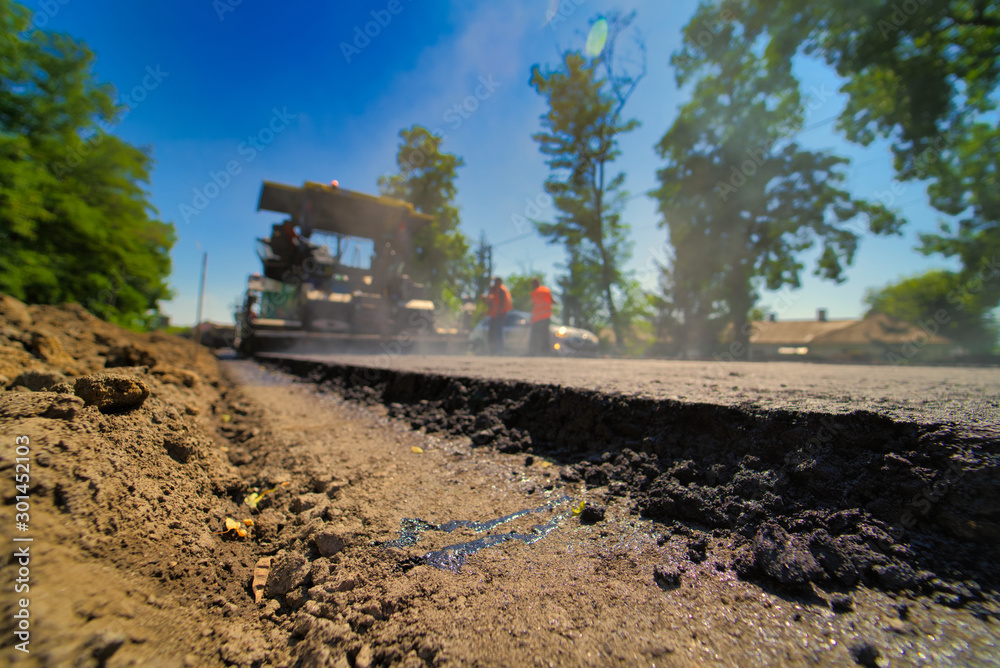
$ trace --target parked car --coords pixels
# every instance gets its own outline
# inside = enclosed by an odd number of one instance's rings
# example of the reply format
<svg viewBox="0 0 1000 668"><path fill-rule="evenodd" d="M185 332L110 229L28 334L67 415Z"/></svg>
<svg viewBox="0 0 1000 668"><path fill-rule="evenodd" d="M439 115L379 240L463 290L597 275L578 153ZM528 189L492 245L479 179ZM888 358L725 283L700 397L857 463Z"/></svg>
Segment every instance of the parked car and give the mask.
<svg viewBox="0 0 1000 668"><path fill-rule="evenodd" d="M583 329L555 324L549 324L549 345L552 354L564 356L594 355L598 348L599 340L595 333ZM530 332L530 314L522 311L511 311L506 314L504 330L504 353L508 355L528 355ZM489 318L485 318L470 331L469 342L472 352L485 355L488 351L488 332Z"/></svg>

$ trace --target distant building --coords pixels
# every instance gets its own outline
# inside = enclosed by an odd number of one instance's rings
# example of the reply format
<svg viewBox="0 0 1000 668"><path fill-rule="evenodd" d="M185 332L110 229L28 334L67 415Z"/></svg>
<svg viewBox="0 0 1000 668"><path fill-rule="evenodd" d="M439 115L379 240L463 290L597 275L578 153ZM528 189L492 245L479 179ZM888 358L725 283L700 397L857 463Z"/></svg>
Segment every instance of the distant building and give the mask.
<svg viewBox="0 0 1000 668"><path fill-rule="evenodd" d="M892 363L948 361L965 353L964 349L945 337L880 313L873 314L861 320L828 320L825 309L820 309L816 320L800 321L778 321L773 316L767 320L751 322L749 360L777 360L812 359L828 361L883 362ZM726 339L732 340L731 326Z"/></svg>

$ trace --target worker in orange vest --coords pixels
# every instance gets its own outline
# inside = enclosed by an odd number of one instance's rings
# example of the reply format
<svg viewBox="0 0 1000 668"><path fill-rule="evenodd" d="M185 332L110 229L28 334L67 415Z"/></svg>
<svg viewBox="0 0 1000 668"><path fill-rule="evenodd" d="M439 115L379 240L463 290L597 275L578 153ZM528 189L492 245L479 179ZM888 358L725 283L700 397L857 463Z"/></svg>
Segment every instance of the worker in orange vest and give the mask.
<svg viewBox="0 0 1000 668"><path fill-rule="evenodd" d="M531 297L532 303L531 326L529 345L529 355L547 355L551 349L549 333L552 311L554 301L550 289L542 285L537 278L532 278L531 283L532 288Z"/></svg>
<svg viewBox="0 0 1000 668"><path fill-rule="evenodd" d="M489 322L488 339L492 354L499 355L503 353L503 337L506 315L512 308L512 301L510 293L500 277L495 277L489 294L484 297L487 302Z"/></svg>

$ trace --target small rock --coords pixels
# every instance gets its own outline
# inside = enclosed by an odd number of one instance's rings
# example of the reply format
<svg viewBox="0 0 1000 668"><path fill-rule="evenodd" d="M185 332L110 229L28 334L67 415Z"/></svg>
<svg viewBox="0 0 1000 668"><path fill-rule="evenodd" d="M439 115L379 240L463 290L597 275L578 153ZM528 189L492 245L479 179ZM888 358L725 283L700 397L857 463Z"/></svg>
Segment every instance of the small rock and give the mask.
<svg viewBox="0 0 1000 668"><path fill-rule="evenodd" d="M610 477L604 465L600 467L590 467L586 473L585 481L588 486L593 487L601 487L607 485L610 481Z"/></svg>
<svg viewBox="0 0 1000 668"><path fill-rule="evenodd" d="M75 394L84 400L87 405L94 405L103 412L139 408L149 395L149 387L140 379L133 376L128 376L100 373L79 378L75 384Z"/></svg>
<svg viewBox="0 0 1000 668"><path fill-rule="evenodd" d="M326 604L312 598L312 591L317 588L313 587L307 593L307 598L300 612L305 614L314 618L318 618L326 616L330 611L330 607Z"/></svg>
<svg viewBox="0 0 1000 668"><path fill-rule="evenodd" d="M153 367L157 361L149 351L129 344L122 346L117 346L111 347L105 355L106 359L105 364L105 368L118 367L145 366Z"/></svg>
<svg viewBox="0 0 1000 668"><path fill-rule="evenodd" d="M757 570L785 585L803 585L808 582L822 579L826 573L810 552L807 538L801 535L790 534L778 524L767 522L757 533L753 541L753 556Z"/></svg>
<svg viewBox="0 0 1000 668"><path fill-rule="evenodd" d="M295 665L301 668L328 668L341 665L339 663L335 663L333 650L324 644L312 638L296 646L297 661ZM350 668L350 664L346 664L348 668Z"/></svg>
<svg viewBox="0 0 1000 668"><path fill-rule="evenodd" d="M285 605L292 610L298 610L303 607L308 600L307 594L300 588L294 588L285 595Z"/></svg>
<svg viewBox="0 0 1000 668"><path fill-rule="evenodd" d="M481 431L474 433L471 437L472 442L476 445L485 445L495 439L495 433L491 430L481 430Z"/></svg>
<svg viewBox="0 0 1000 668"><path fill-rule="evenodd" d="M908 630L908 625L900 619L896 618L890 618L885 622L888 629L898 634L905 634Z"/></svg>
<svg viewBox="0 0 1000 668"><path fill-rule="evenodd" d="M66 380L65 376L59 372L45 371L27 371L18 375L14 380L12 386L23 386L35 392L48 390L52 387Z"/></svg>
<svg viewBox="0 0 1000 668"><path fill-rule="evenodd" d="M293 637L300 638L304 638L312 630L316 618L313 616L305 612L298 612L292 623L291 633Z"/></svg>
<svg viewBox="0 0 1000 668"><path fill-rule="evenodd" d="M604 520L606 512L605 506L587 503L584 507L580 515L581 522L592 524Z"/></svg>
<svg viewBox="0 0 1000 668"><path fill-rule="evenodd" d="M852 597L845 595L841 596L833 596L830 601L830 606L833 611L837 613L845 613L853 611L854 607Z"/></svg>
<svg viewBox="0 0 1000 668"><path fill-rule="evenodd" d="M617 497L625 496L628 491L628 484L622 481L612 481L608 486L608 496Z"/></svg>
<svg viewBox="0 0 1000 668"><path fill-rule="evenodd" d="M534 462L534 457L528 454L525 458L524 466L528 467L532 466Z"/></svg>
<svg viewBox="0 0 1000 668"><path fill-rule="evenodd" d="M560 474L561 480L568 482L577 482L581 480L581 477L579 473L575 468L570 467L566 467L561 470Z"/></svg>
<svg viewBox="0 0 1000 668"><path fill-rule="evenodd" d="M302 555L284 552L280 552L272 560L271 568L265 587L265 598L272 598L286 595L293 589L302 585L308 574L309 570L306 559Z"/></svg>
<svg viewBox="0 0 1000 668"><path fill-rule="evenodd" d="M330 562L324 558L320 558L313 561L310 565L310 579L314 586L323 584L329 580L331 576L330 570L331 566Z"/></svg>
<svg viewBox="0 0 1000 668"><path fill-rule="evenodd" d="M661 589L666 590L673 589L679 586L681 582L681 572L676 566L670 565L657 565L654 569L654 580Z"/></svg>
<svg viewBox="0 0 1000 668"><path fill-rule="evenodd" d="M328 557L341 551L346 547L346 542L337 530L331 527L328 527L315 534L314 541L318 550L323 557Z"/></svg>
<svg viewBox="0 0 1000 668"><path fill-rule="evenodd" d="M694 563L700 563L706 560L707 556L708 543L708 539L705 535L698 533L692 539L688 541L688 558Z"/></svg>
<svg viewBox="0 0 1000 668"><path fill-rule="evenodd" d="M328 499L327 495L319 493L307 493L299 496L292 500L291 505L292 512L299 513L309 510L320 504L328 503Z"/></svg>
<svg viewBox="0 0 1000 668"><path fill-rule="evenodd" d="M373 656L371 647L367 644L363 644L355 659L355 668L371 668Z"/></svg>
<svg viewBox="0 0 1000 668"><path fill-rule="evenodd" d="M369 602L359 607L358 611L373 617L376 619L384 619L381 604L374 602Z"/></svg>
<svg viewBox="0 0 1000 668"><path fill-rule="evenodd" d="M278 601L271 599L266 599L261 609L260 615L265 618L271 618L280 610L280 604Z"/></svg>
<svg viewBox="0 0 1000 668"><path fill-rule="evenodd" d="M324 492L329 498L335 498L343 488L347 487L350 483L346 480L337 479L329 482L325 487Z"/></svg>
<svg viewBox="0 0 1000 668"><path fill-rule="evenodd" d="M197 374L187 370L161 363L151 369L150 373L156 377L165 384L188 387L196 387L198 380Z"/></svg>

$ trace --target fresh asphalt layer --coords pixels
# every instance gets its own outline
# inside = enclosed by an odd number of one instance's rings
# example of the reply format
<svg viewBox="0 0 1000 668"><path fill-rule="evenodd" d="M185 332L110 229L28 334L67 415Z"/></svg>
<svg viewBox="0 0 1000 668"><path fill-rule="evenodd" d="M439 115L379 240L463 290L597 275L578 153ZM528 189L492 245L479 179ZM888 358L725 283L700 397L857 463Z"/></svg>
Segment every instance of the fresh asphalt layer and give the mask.
<svg viewBox="0 0 1000 668"><path fill-rule="evenodd" d="M950 425L959 430L980 437L1000 436L1000 367L975 367L858 365L793 362L718 362L659 360L496 357L410 355L344 355L311 353L272 355L278 357L315 360L330 364L404 372L545 384L619 395L734 407L837 414L867 411L905 422Z"/></svg>

